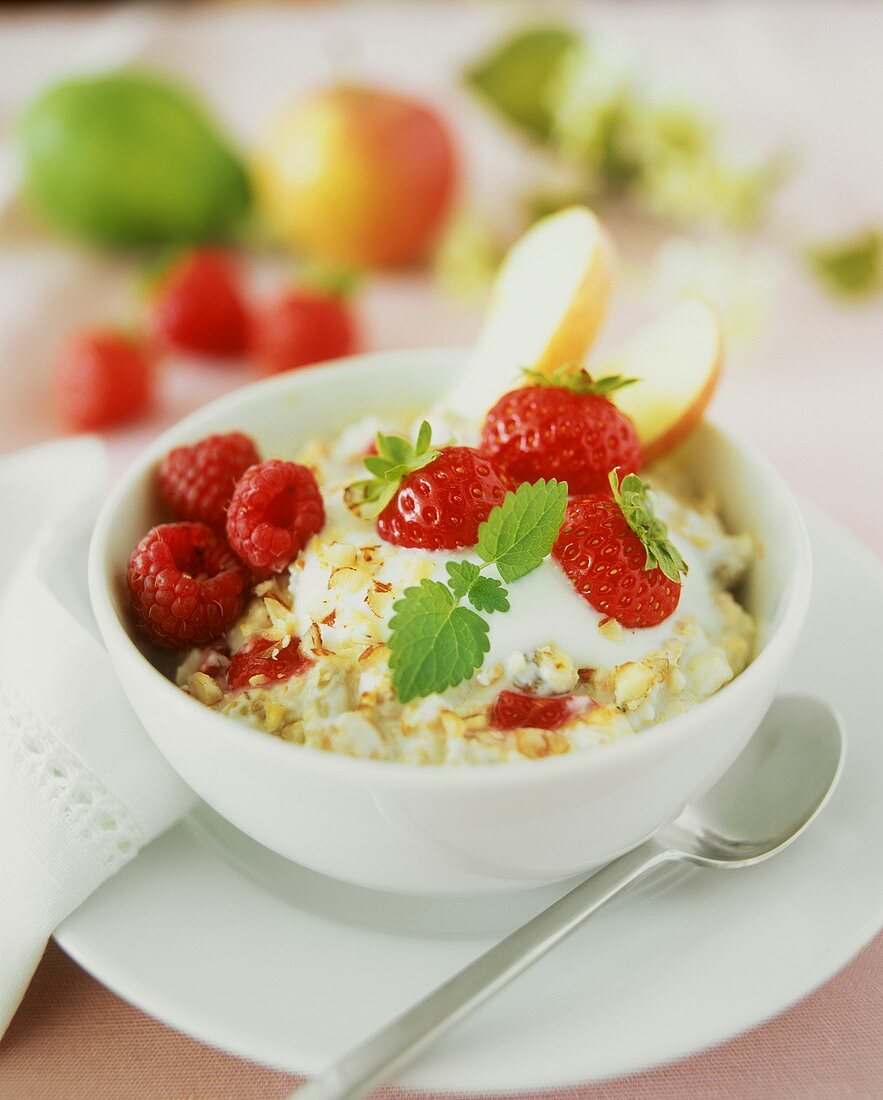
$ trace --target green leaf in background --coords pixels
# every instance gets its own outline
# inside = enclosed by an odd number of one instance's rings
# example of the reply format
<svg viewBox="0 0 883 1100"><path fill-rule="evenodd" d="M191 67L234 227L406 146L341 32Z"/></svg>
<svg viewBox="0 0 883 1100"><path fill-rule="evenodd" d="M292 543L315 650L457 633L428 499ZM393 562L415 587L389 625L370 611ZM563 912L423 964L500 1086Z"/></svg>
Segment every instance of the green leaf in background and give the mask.
<svg viewBox="0 0 883 1100"><path fill-rule="evenodd" d="M243 218L249 208L249 188L242 164L201 107L184 90L161 78L133 72L118 72L105 75L70 79L54 84L31 104L19 122L18 135L25 171L25 190L34 208L54 226L103 245L184 244L227 237Z"/></svg>
<svg viewBox="0 0 883 1100"><path fill-rule="evenodd" d="M862 297L883 286L883 234L874 228L845 240L806 250L807 258L815 274L833 291L847 297Z"/></svg>
<svg viewBox="0 0 883 1100"><path fill-rule="evenodd" d="M465 74L466 83L482 95L507 119L536 140L548 138L552 122L549 100L549 89L557 74L565 53L581 41L579 35L566 28L555 26L541 26L522 31L507 39L475 63Z"/></svg>
<svg viewBox="0 0 883 1100"><path fill-rule="evenodd" d="M719 122L707 115L700 98L695 103L673 94L625 45L603 33L588 35L555 24L532 28L505 39L465 72L465 83L498 110L503 117L544 146L556 164L558 177L525 198L524 213L530 220L577 202L599 203L622 196L643 214L687 225L716 224L743 230L760 220L770 195L783 178L784 161L781 157L756 156L746 159L731 152Z"/></svg>

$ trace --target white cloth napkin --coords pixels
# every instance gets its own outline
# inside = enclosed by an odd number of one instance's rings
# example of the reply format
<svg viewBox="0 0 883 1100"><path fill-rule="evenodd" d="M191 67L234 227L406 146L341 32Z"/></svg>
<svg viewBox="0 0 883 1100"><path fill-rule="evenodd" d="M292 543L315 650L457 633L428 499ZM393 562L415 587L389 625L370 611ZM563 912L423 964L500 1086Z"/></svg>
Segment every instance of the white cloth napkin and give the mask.
<svg viewBox="0 0 883 1100"><path fill-rule="evenodd" d="M104 446L95 439L83 438L44 445L0 460L0 1036L15 1012L54 928L110 876L186 812L195 797L156 750L128 704L92 621L86 586L86 552L97 499L107 480Z"/></svg>

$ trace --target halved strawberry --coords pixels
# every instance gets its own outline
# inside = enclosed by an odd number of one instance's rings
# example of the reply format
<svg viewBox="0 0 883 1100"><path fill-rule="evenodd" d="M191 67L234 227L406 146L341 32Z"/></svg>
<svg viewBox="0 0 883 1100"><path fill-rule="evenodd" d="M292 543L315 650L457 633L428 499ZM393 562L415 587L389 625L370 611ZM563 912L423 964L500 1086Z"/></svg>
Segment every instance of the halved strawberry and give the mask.
<svg viewBox="0 0 883 1100"><path fill-rule="evenodd" d="M687 572L687 565L669 538L666 525L656 517L643 482L634 474L626 475L621 484L616 469L609 474L610 491L571 498L553 553L579 594L593 607L626 627L649 627L657 625L670 616L677 607L681 592L680 574Z"/></svg>
<svg viewBox="0 0 883 1100"><path fill-rule="evenodd" d="M493 728L501 730L510 730L524 728L556 729L565 724L577 709L573 696L540 697L504 690L497 696L491 710L490 723Z"/></svg>
<svg viewBox="0 0 883 1100"><path fill-rule="evenodd" d="M264 687L281 683L308 670L314 662L301 651L299 638L293 637L282 640L272 640L256 635L234 654L230 662L228 673L229 688L232 692L252 687Z"/></svg>

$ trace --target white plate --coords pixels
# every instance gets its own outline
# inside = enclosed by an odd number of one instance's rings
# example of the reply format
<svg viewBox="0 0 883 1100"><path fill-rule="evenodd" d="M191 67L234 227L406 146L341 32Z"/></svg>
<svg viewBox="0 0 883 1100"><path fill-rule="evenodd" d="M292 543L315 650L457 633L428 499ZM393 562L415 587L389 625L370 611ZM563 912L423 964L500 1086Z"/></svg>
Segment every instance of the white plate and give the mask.
<svg viewBox="0 0 883 1100"><path fill-rule="evenodd" d="M816 561L816 587L808 625L787 686L820 693L845 716L851 743L842 782L822 818L799 843L769 864L731 874L681 870L612 906L452 1034L401 1079L404 1084L433 1089L496 1090L550 1087L633 1072L713 1044L753 1026L799 999L842 967L883 923L883 803L878 794L883 768L883 676L880 663L883 631L883 571L872 553L816 510L807 508ZM292 1071L314 1071L413 1001L560 892L561 887L477 901L423 900L373 893L327 880L276 858L203 809L154 843L65 922L55 936L65 951L114 991L170 1025L239 1055Z"/></svg>

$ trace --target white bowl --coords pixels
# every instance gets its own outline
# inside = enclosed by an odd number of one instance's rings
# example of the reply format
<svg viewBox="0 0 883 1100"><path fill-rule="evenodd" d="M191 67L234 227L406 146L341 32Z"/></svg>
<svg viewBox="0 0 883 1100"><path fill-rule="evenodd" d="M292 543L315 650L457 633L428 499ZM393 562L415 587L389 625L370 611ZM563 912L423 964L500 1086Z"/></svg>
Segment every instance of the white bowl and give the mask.
<svg viewBox="0 0 883 1100"><path fill-rule="evenodd" d="M796 644L808 602L811 579L810 547L799 511L779 475L752 448L706 423L683 449L683 461L700 488L715 490L730 528L755 533L761 549L741 596L761 626L758 651L749 668L715 695L679 717L607 746L543 760L446 768L357 759L290 744L211 711L181 691L146 659L128 613L124 577L130 550L156 519L154 481L156 463L171 447L219 431L241 429L255 436L265 454L291 451L294 444L338 430L367 412L415 412L440 397L463 358L450 349L372 354L293 373L246 387L199 410L162 435L129 469L104 506L93 534L89 570L93 609L117 673L138 716L165 757L203 799L245 833L284 856L316 870L354 883L395 891L446 894L518 889L587 871L640 843L719 777L747 743L771 701Z"/></svg>

